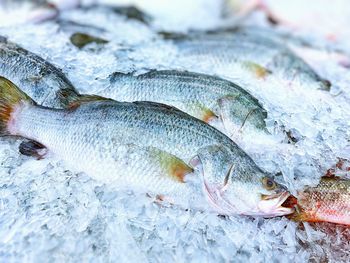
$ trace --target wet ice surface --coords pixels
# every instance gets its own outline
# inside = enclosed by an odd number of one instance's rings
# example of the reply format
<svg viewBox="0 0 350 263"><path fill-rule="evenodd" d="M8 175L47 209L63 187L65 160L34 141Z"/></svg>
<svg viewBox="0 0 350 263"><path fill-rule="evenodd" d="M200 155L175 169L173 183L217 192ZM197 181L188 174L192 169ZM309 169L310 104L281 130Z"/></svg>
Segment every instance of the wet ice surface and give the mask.
<svg viewBox="0 0 350 263"><path fill-rule="evenodd" d="M240 216L221 217L207 211L189 210L173 205L159 205L143 193L134 193L130 191L118 191L111 187L95 181L84 174L75 174L67 170L63 164L53 158L39 161L18 155L18 141L1 140L0 145L0 261L62 262L104 262L108 261L129 262L223 262L227 260L258 262L268 261L291 262L303 262L310 260L347 261L350 253L350 228L331 224L297 224L284 218L263 219ZM261 167L273 173L282 172L279 180L294 191L308 184L314 184L340 157L349 158L350 118L348 98L350 79L350 71L335 64L320 62L313 65L323 76L340 86L330 94L298 87L289 91L274 83L262 84L260 88L247 86L248 90L257 97L268 111L268 129L275 134L271 142L262 141L252 135L240 141L241 145ZM169 19L162 25L161 17L150 27L136 21L128 20L103 9L85 11L75 10L65 12L60 18L101 27L107 30L100 36L111 41L103 46L92 44L80 50L69 42L70 32L65 32L57 23L49 22L38 25L24 25L0 28L0 33L27 49L40 55L62 69L81 93L99 93L108 83L108 76L115 71L140 73L152 69L176 68L200 71L230 78L230 68L214 71L210 65L200 65L193 61L179 60L176 47L158 37L154 30L162 27L184 31L193 23L194 28L210 28L218 22L215 11L212 19L198 21L198 16L184 25L178 25ZM281 135L279 131L274 132L276 122L301 138L295 145L280 143ZM211 1L203 1L199 14L203 14Z"/></svg>

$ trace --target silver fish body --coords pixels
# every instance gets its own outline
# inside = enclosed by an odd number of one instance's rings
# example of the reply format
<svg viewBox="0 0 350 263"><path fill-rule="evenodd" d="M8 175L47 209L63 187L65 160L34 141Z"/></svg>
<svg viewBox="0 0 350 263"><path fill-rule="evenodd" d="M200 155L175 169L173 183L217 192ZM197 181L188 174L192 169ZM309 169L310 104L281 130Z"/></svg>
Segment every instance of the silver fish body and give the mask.
<svg viewBox="0 0 350 263"><path fill-rule="evenodd" d="M105 89L99 92L100 95L120 101L125 101L129 102L138 101L151 101L165 104L173 106L197 118L209 123L229 136L231 136L243 128L253 127L257 132L266 131L266 126L264 121L267 116L266 112L257 100L245 90L231 82L214 76L184 71L168 70L162 71L153 71L140 75L136 76L132 74L115 73L110 76L110 85Z"/></svg>
<svg viewBox="0 0 350 263"><path fill-rule="evenodd" d="M287 86L297 86L314 89L329 90L330 84L328 81L324 80L314 72L310 66L285 46L278 42L270 38L248 33L243 31L236 32L223 32L208 34L195 34L192 36L175 39L172 41L178 49L179 57L186 60L192 60L199 64L206 62L210 64L216 72L224 72L230 77L238 81L247 82L257 86L259 81L267 81L272 78Z"/></svg>
<svg viewBox="0 0 350 263"><path fill-rule="evenodd" d="M0 78L0 134L15 135L25 137L40 143L56 156L64 161L71 167L86 172L96 179L110 183L114 182L127 181L136 186L142 184L142 180L146 180L148 185L154 182L155 175L163 171L164 176L175 178L178 183L185 183L187 175L191 173L197 166L207 167L211 156L215 156L210 149L216 145L220 148L220 152L228 161L217 165L215 170L216 180L212 183L210 174L204 173L203 181L208 181L211 190L216 189L221 193L215 201L217 206L221 206L221 201L230 202L230 207L236 207L225 213L251 214L267 216L287 214L294 211L281 207L283 202L289 195L282 186L278 185L254 163L252 159L231 140L226 136L214 128L195 118L172 107L160 104L147 102L136 102L132 103L101 100L89 102L85 101L72 108L65 110L52 109L38 106L17 88L7 80ZM129 149L131 144L131 153L125 155L125 150L120 153L120 146ZM136 175L128 175L123 169L143 173ZM243 203L239 209L233 204L238 201ZM207 158L196 158L202 153L206 153ZM125 175L139 180L124 180ZM129 160L125 161L126 156L130 156ZM270 197L267 201L266 196Z"/></svg>
<svg viewBox="0 0 350 263"><path fill-rule="evenodd" d="M10 80L17 85L21 86L23 90L39 104L50 107L59 108L63 108L69 103L64 96L58 96L57 92L63 90L67 97L72 96L77 94L71 82L67 78L61 70L37 55L24 49L17 45L6 40L6 38L0 37L0 75Z"/></svg>

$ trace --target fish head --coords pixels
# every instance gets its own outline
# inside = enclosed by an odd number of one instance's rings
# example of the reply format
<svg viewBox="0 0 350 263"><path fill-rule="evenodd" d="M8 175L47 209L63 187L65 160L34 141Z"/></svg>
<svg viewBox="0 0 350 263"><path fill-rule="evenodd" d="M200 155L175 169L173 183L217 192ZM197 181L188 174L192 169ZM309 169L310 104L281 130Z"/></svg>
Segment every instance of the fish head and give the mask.
<svg viewBox="0 0 350 263"><path fill-rule="evenodd" d="M228 133L233 135L240 131L244 130L265 131L267 132L266 127L265 119L267 118L267 112L259 105L257 101L243 95L237 96L229 96L219 99L218 103L220 108L220 116L223 123L225 129Z"/></svg>
<svg viewBox="0 0 350 263"><path fill-rule="evenodd" d="M238 168L235 172L232 168L222 186L216 189L217 201L217 205L225 210L227 214L238 213L248 215L268 217L272 217L285 215L293 213L295 209L288 207L284 207L283 204L291 194L283 186L279 184L271 177L263 173L255 173L248 175L244 172L239 176L240 170Z"/></svg>
<svg viewBox="0 0 350 263"><path fill-rule="evenodd" d="M249 157L244 154L235 160L232 160L232 156L222 147L213 147L208 151L202 151L198 156L196 162L202 171L203 179L204 191L208 201L215 210L221 214L229 215L240 214L268 217L280 216L290 214L294 212L294 208L282 206L290 195L285 187L277 183L272 177L261 171Z"/></svg>

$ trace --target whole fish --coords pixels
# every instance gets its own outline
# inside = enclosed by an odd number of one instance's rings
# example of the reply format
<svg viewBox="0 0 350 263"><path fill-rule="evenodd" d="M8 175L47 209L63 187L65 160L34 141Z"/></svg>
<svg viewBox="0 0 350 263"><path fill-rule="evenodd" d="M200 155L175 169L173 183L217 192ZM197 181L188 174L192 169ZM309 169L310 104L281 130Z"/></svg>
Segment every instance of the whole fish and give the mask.
<svg viewBox="0 0 350 263"><path fill-rule="evenodd" d="M116 72L110 76L110 85L105 89L99 92L100 95L120 101L150 101L162 103L173 106L189 114L210 124L223 132L230 137L236 134L243 129L253 129L258 132L267 133L266 128L265 120L267 116L266 112L255 98L240 87L229 81L216 77L208 75L184 71L169 70L157 71L154 70L144 74L136 76L131 73L127 74Z"/></svg>
<svg viewBox="0 0 350 263"><path fill-rule="evenodd" d="M315 187L309 187L302 191L298 192L297 211L291 215L292 219L297 221L318 222L329 222L350 225L350 180L332 176L334 177L322 177L320 183Z"/></svg>
<svg viewBox="0 0 350 263"><path fill-rule="evenodd" d="M6 38L0 36L0 75L10 80L17 85L21 86L22 89L40 105L57 108L64 108L69 102L65 99L77 93L72 84L63 73L61 70L37 55L24 49L17 45L6 40ZM67 96L58 96L57 92L63 89Z"/></svg>
<svg viewBox="0 0 350 263"><path fill-rule="evenodd" d="M212 70L222 73L235 80L239 84L249 83L256 86L263 81L268 82L274 79L283 86L292 88L296 86L313 89L330 90L330 85L329 81L323 79L315 73L311 67L285 46L269 38L241 32L232 33L226 32L214 34L194 34L193 36L181 37L174 37L173 42L178 49L179 59L189 61L194 61L198 64L209 64ZM166 38L171 38L171 35Z"/></svg>
<svg viewBox="0 0 350 263"><path fill-rule="evenodd" d="M77 101L67 110L52 109L36 105L34 101L7 79L0 78L0 134L5 135L21 136L38 142L59 158L75 169L85 172L95 178L109 183L130 182L131 187L143 184L153 185L153 191L158 191L155 172L162 170L162 175L174 178L181 183L186 181L186 176L192 172L192 166L200 165L201 157L198 162L195 157L204 152L213 152L207 149L216 145L222 148L221 155L226 156L228 166L221 165L215 169L215 180L211 180L212 176L205 174L203 178L215 198L211 198L217 207L230 207L230 209L223 209L227 215L236 213L250 215L275 216L293 213L293 209L280 206L290 195L283 187L279 185L256 165L250 157L246 154L229 138L214 128L195 118L174 108L162 104L142 102L133 103L108 100L90 101ZM204 158L204 173L209 158ZM131 146L131 154L124 154ZM125 156L130 158L125 161ZM124 146L124 150L119 149Z"/></svg>

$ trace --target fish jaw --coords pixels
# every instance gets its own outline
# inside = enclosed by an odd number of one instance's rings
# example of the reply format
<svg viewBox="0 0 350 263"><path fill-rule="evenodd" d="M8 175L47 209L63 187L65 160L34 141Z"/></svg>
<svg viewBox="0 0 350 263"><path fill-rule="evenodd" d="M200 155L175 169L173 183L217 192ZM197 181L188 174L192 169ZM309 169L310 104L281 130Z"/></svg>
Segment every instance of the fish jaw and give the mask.
<svg viewBox="0 0 350 263"><path fill-rule="evenodd" d="M291 214L296 210L292 207L287 207L283 206L284 202L292 195L288 192L283 192L281 193L276 195L263 197L261 201L259 202L258 207L264 216L265 217L270 217L281 216Z"/></svg>
<svg viewBox="0 0 350 263"><path fill-rule="evenodd" d="M294 207L284 207L283 205L286 200L291 196L289 192L286 191L276 195L268 196L263 197L261 201L258 202L257 207L251 207L247 206L243 211L242 209L242 205L236 205L226 197L224 193L226 190L219 186L210 187L204 180L204 190L207 196L207 200L214 210L220 214L229 215L233 215L238 214L256 216L261 216L267 218L271 217L282 216L291 214L295 211ZM237 199L237 202L241 202L241 200Z"/></svg>

